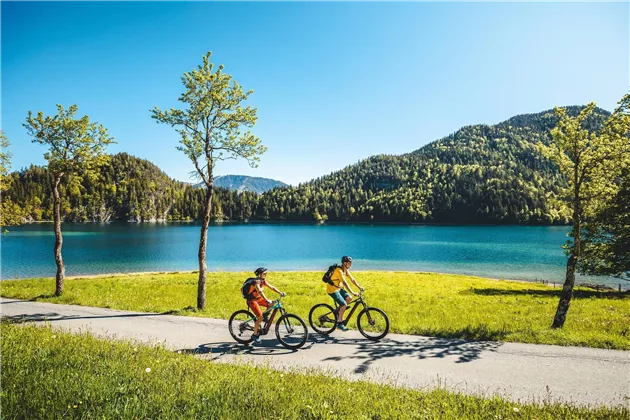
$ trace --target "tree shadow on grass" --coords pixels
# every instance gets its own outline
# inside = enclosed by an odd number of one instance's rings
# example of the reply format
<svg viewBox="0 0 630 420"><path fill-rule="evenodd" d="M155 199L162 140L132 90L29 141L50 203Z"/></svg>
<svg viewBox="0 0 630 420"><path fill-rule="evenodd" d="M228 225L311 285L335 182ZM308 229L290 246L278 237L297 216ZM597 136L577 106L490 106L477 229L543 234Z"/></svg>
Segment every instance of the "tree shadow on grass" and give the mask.
<svg viewBox="0 0 630 420"><path fill-rule="evenodd" d="M460 294L465 295L472 294L486 296L532 296L551 297L555 297L559 298L562 288L551 289L547 290L530 289L512 290L489 288L475 288L460 292ZM578 299L592 298L615 299L625 299L630 298L630 291L619 292L615 291L579 290L573 290L573 298Z"/></svg>
<svg viewBox="0 0 630 420"><path fill-rule="evenodd" d="M56 297L54 293L49 293L47 294L42 294L38 296L32 298L27 301L33 302L44 299L48 299Z"/></svg>
<svg viewBox="0 0 630 420"><path fill-rule="evenodd" d="M348 359L360 360L361 364L355 368L354 373L360 374L366 372L374 362L383 359L405 356L418 359L441 358L454 357L456 363L466 363L478 360L483 352L494 351L501 347L502 343L491 341L473 341L417 336L409 336L414 338L407 340L385 338L377 342L366 340L340 339L336 337L319 335L313 335L317 344L345 344L357 346L355 352L348 356L334 356L328 357L323 361L340 361Z"/></svg>

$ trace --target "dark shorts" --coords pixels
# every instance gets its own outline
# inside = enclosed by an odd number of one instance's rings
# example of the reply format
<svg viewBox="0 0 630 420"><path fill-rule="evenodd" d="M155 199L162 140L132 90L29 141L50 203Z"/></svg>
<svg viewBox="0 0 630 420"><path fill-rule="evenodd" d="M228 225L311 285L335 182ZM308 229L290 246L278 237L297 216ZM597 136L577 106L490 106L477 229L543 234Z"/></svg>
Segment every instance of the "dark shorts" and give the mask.
<svg viewBox="0 0 630 420"><path fill-rule="evenodd" d="M342 306L346 305L346 299L350 297L350 295L345 289L341 289L337 291L328 295L340 306Z"/></svg>

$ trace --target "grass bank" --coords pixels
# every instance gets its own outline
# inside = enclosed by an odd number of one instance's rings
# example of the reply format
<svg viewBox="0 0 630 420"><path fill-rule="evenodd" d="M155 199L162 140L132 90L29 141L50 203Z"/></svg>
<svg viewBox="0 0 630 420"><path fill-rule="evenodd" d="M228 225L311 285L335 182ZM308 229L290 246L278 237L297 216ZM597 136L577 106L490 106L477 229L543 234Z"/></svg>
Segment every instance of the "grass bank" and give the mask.
<svg viewBox="0 0 630 420"><path fill-rule="evenodd" d="M289 419L335 419L340 418L363 419L474 419L478 418L507 419L533 418L542 419L615 419L628 418L628 409L582 408L544 402L539 405L512 403L496 397L484 398L460 395L443 390L424 392L362 382L352 382L328 377L319 373L279 372L253 366L218 364L171 352L159 347L99 339L88 334L72 335L50 327L26 326L4 323L1 328L2 382L1 401L4 419L21 419L26 418L51 419L63 417L140 419L145 418L205 418L238 419L278 418Z"/></svg>
<svg viewBox="0 0 630 420"><path fill-rule="evenodd" d="M386 311L391 319L391 332L453 338L581 346L630 350L630 293L600 292L583 289L576 289L564 329L558 330L549 329L558 301L560 289L532 283L492 280L469 276L427 273L389 272L361 272L354 275L366 289L368 302ZM105 276L98 278L66 280L64 296L54 298L54 279L7 280L1 282L1 295L5 297L57 303L227 319L233 311L244 308L245 304L240 295L240 286L249 273L209 273L207 295L207 308L201 312L196 310L197 273L167 273ZM268 280L289 295L285 302L288 309L306 319L311 306L320 302L332 302L325 292L320 273L308 272L269 272ZM269 291L268 296L273 297L274 293Z"/></svg>

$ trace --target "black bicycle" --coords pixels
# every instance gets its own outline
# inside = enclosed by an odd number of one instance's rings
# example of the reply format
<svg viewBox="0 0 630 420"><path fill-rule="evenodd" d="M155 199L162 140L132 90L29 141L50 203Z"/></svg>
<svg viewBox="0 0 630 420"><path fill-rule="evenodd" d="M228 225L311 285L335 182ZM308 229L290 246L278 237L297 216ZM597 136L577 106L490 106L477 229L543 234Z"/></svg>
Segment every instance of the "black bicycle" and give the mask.
<svg viewBox="0 0 630 420"><path fill-rule="evenodd" d="M342 323L347 326L350 319L357 308L362 307L363 309L358 313L357 322L358 329L363 336L370 340L377 341L386 336L389 330L390 324L389 320L385 312L380 309L368 306L362 291L357 298L348 303L348 307L345 313L345 318ZM337 319L339 306L335 303L336 308L334 309L329 305L324 303L320 303L311 308L309 315L309 322L313 330L321 334L327 335L333 332L337 327Z"/></svg>
<svg viewBox="0 0 630 420"><path fill-rule="evenodd" d="M298 315L287 313L281 302L282 297L274 301L270 306L263 314L263 321L259 327L259 331L260 335L267 335L278 311L281 315L276 324L275 333L280 344L289 349L299 349L306 343L308 336L308 331L305 323ZM256 318L249 310L238 310L231 315L228 326L230 333L235 340L242 344L250 344L253 340L253 335Z"/></svg>

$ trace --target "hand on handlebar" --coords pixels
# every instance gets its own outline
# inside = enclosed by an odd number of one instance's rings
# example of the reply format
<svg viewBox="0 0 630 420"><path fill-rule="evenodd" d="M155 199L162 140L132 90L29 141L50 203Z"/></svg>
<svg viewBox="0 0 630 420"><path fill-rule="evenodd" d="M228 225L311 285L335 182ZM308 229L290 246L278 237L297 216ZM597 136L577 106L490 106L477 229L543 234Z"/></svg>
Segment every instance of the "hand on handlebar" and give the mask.
<svg viewBox="0 0 630 420"><path fill-rule="evenodd" d="M366 290L362 287L359 288L361 293L362 293Z"/></svg>
<svg viewBox="0 0 630 420"><path fill-rule="evenodd" d="M282 297L286 296L286 293L284 292L280 292L280 296Z"/></svg>

